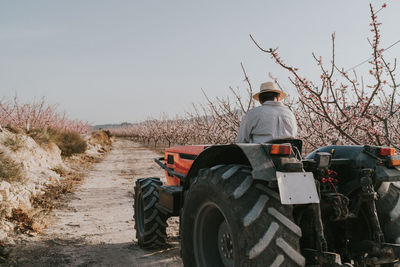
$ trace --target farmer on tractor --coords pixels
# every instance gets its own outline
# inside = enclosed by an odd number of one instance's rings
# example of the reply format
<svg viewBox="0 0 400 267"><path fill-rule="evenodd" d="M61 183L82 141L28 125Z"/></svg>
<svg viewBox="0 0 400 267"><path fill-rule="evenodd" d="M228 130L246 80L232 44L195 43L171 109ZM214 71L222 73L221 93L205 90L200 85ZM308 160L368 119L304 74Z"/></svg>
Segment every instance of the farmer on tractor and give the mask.
<svg viewBox="0 0 400 267"><path fill-rule="evenodd" d="M332 267L397 266L400 261L400 155L395 155L395 148L366 145L334 145L318 148L305 157L301 157L301 140L294 139L297 132L296 121L289 109L280 102L286 95L275 87L273 82L261 84L261 91L253 96L263 105L249 111L241 124L237 143L222 145L193 145L167 148L163 157L153 159L165 172L166 184L158 176L136 179L134 191L134 215L137 243L142 248L153 248L166 246L167 238L168 217L179 216L180 243L182 260L185 267L208 267L269 266L302 267L307 266Z"/></svg>
<svg viewBox="0 0 400 267"><path fill-rule="evenodd" d="M254 108L247 112L240 126L238 134L236 139L236 143L265 143L280 139L292 139L296 138L297 132L297 125L295 117L288 107L279 101L286 97L285 93L277 88L276 84L272 82L266 82L261 84L259 93L254 94L253 98L259 101L262 105Z"/></svg>

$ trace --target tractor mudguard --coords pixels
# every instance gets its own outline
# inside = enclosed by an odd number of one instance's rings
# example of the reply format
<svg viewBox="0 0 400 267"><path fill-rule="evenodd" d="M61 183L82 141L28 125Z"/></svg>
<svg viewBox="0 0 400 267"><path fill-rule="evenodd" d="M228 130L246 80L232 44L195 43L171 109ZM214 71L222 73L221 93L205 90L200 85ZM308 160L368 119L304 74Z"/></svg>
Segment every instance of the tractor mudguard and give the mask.
<svg viewBox="0 0 400 267"><path fill-rule="evenodd" d="M203 168L210 168L217 165L226 164L235 164L250 165L253 169L252 173L253 179L267 181L276 181L276 170L273 161L267 152L269 144L229 144L227 145L215 145L207 148L196 157L184 181L184 189L186 189L190 186L192 178L198 175L199 170Z"/></svg>
<svg viewBox="0 0 400 267"><path fill-rule="evenodd" d="M400 181L400 171L398 168L390 169L384 166L377 166L375 172L377 182L396 182Z"/></svg>
<svg viewBox="0 0 400 267"><path fill-rule="evenodd" d="M246 156L249 161L252 168L252 175L253 179L257 180L272 181L276 181L276 170L274 164L265 147L265 145L259 144L236 144L243 152Z"/></svg>
<svg viewBox="0 0 400 267"><path fill-rule="evenodd" d="M198 175L200 169L216 167L229 164L246 165L251 166L252 170L252 179L268 182L277 181L281 199L283 204L296 204L319 203L319 198L312 173L305 173L302 169L294 171L289 171L284 168L285 164L289 163L300 162L295 157L287 158L283 160L279 157L273 160L269 153L271 144L230 144L228 145L217 145L209 147L200 153L193 163L184 181L184 192L190 187L191 181L194 177ZM278 181L278 173L281 179ZM282 162L284 166L279 166ZM282 178L287 174L286 178Z"/></svg>

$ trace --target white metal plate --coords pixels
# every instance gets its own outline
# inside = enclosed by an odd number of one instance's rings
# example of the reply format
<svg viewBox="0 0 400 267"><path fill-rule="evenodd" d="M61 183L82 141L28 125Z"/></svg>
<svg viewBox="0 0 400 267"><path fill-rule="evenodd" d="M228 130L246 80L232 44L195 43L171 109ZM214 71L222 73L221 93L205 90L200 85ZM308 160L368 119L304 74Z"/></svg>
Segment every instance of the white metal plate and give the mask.
<svg viewBox="0 0 400 267"><path fill-rule="evenodd" d="M319 203L319 198L314 180L313 173L309 172L276 172L280 196L282 204L300 204Z"/></svg>

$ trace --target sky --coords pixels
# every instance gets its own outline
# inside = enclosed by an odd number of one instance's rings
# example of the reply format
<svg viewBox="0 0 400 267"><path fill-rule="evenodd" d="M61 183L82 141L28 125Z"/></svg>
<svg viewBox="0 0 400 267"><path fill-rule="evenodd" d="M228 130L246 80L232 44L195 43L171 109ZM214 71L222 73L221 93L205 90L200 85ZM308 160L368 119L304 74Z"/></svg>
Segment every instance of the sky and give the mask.
<svg viewBox="0 0 400 267"><path fill-rule="evenodd" d="M337 63L345 69L351 68L369 57L371 52L367 37L371 38L369 2L364 0L341 0L265 1L207 0L130 0L67 0L35 0L1 0L0 5L0 98L8 98L17 94L22 101L29 101L45 96L49 103L56 104L72 118L78 118L94 124L135 122L158 116L165 112L171 116L190 110L193 103L205 102L201 89L210 97L230 95L229 86L240 87L243 93L246 87L240 65L243 63L254 87L258 90L260 83L269 80L268 72L277 77L290 95L295 95L294 88L287 79L288 74L273 62L271 58L256 48L248 36L252 34L259 44L265 48L278 47L281 56L288 64L298 67L301 73L308 77L318 77L319 73L310 53L315 52L328 62L331 54L331 34L335 31ZM377 10L386 2L388 7L378 13L382 26L382 47L386 47L400 39L400 1L372 1ZM385 53L389 59L400 55L400 43ZM363 65L356 70L368 74L368 66Z"/></svg>

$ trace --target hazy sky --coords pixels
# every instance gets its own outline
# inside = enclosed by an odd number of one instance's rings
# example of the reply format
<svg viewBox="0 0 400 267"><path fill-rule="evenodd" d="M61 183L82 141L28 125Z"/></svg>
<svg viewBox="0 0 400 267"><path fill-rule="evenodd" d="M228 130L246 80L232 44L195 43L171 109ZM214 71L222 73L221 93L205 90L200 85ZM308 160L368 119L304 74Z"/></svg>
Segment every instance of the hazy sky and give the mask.
<svg viewBox="0 0 400 267"><path fill-rule="evenodd" d="M319 75L311 56L312 50L327 60L331 49L330 34L336 32L337 63L345 68L351 67L371 56L367 39L370 35L369 26L370 18L368 1L363 0L307 1L246 1L134 0L128 1L112 0L26 1L2 0L0 4L0 97L10 97L16 93L25 100L46 96L49 102L57 104L73 118L80 118L95 124L142 120L149 116L159 116L163 111L173 115L190 109L191 103L204 101L201 91L201 87L211 96L224 96L229 94L229 86L245 86L239 62L244 64L254 86L258 89L260 82L267 80L269 71L282 80L289 93L293 93L291 85L284 78L288 76L272 60L257 49L247 35L251 33L264 48L278 47L285 61L299 67L302 73L312 76ZM378 13L382 22L382 46L386 47L400 39L400 1L385 1L389 7ZM387 52L388 58L400 55L400 43ZM384 1L373 1L378 10Z"/></svg>

